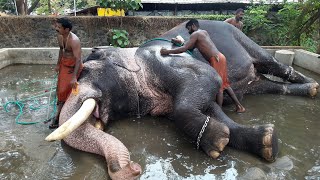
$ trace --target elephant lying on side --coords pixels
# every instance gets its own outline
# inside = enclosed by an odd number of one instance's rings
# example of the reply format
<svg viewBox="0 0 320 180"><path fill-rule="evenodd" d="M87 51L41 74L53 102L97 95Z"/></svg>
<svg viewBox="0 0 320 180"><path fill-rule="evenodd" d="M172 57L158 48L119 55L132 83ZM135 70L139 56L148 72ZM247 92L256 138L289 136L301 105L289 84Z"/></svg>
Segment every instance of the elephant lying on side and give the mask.
<svg viewBox="0 0 320 180"><path fill-rule="evenodd" d="M77 149L105 156L108 166L108 173L112 179L136 179L142 171L138 164L130 161L129 152L125 146L116 138L94 127L94 123L87 120L91 114L106 124L110 121L124 117L140 115L165 116L173 120L176 125L189 136L196 146L213 158L217 158L224 149L226 145L258 155L268 161L274 161L278 152L278 143L276 132L272 124L250 126L240 125L229 118L215 102L215 97L221 85L221 79L213 68L203 61L196 51L194 55L184 53L177 55L161 56L159 51L162 47L171 48L172 44L166 41L151 41L138 48L127 48L123 49L110 47L102 49L95 49L86 60L82 73L79 79L79 91L78 95L71 94L64 106L60 115L60 127L45 139L49 141L62 139L69 145ZM288 67L278 63L262 49L251 41L241 32L224 22L200 21L200 27L207 30L221 52L225 54L228 60L229 76L232 87L240 98L244 93L256 93L269 92L288 93L298 95L315 95L317 83ZM281 76L296 84L270 82L259 74L268 72ZM186 31L183 24L168 32L163 37L170 38L179 34L186 38ZM219 45L216 40L226 45Z"/></svg>

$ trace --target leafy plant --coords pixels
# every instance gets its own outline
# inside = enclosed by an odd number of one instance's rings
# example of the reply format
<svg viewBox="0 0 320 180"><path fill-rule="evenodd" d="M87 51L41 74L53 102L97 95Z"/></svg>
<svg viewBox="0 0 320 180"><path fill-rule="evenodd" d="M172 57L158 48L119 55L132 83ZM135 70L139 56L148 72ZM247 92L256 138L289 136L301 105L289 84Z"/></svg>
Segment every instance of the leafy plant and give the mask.
<svg viewBox="0 0 320 180"><path fill-rule="evenodd" d="M271 21L267 18L268 12L270 10L271 6L269 5L260 5L256 6L249 6L247 10L245 12L244 24L245 24L244 28L244 32L252 31L260 29L265 29L266 31L269 27L268 26Z"/></svg>
<svg viewBox="0 0 320 180"><path fill-rule="evenodd" d="M141 8L143 8L141 1L142 0L98 0L97 3L98 3L100 7L109 8L113 9L111 10L116 10L123 9L124 11L133 10L137 10Z"/></svg>
<svg viewBox="0 0 320 180"><path fill-rule="evenodd" d="M126 30L116 29L112 29L109 34L108 37L108 39L111 45L116 47L120 47L122 48L126 47L130 44L129 37L128 39L129 34Z"/></svg>

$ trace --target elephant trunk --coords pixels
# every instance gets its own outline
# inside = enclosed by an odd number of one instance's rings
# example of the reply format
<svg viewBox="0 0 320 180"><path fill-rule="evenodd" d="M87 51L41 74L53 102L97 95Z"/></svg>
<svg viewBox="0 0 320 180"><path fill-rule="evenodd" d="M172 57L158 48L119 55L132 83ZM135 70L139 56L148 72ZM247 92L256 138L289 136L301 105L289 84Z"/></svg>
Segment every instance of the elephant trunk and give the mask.
<svg viewBox="0 0 320 180"><path fill-rule="evenodd" d="M80 150L97 154L105 156L108 166L108 173L112 179L136 179L141 173L141 168L139 164L130 161L130 157L129 152L125 146L115 137L95 128L95 127L86 121L93 111L96 105L96 101L91 98L85 100L80 108L71 118L66 121L57 129L48 136L44 140L51 141L63 139L68 145L72 147Z"/></svg>
<svg viewBox="0 0 320 180"><path fill-rule="evenodd" d="M105 156L108 166L108 172L111 178L113 179L122 180L120 179L126 180L137 179L140 174L141 174L142 170L140 165L131 161L130 160L130 156L129 152L122 142L121 143L118 139L111 135L99 130L95 130L97 134L92 137L94 139L98 142L98 144L101 155Z"/></svg>

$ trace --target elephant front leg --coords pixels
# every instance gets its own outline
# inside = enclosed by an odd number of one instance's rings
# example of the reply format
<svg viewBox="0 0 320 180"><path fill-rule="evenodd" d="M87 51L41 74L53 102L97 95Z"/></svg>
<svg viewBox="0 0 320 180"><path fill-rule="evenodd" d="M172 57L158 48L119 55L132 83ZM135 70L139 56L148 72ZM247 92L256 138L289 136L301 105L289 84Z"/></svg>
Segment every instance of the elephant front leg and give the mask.
<svg viewBox="0 0 320 180"><path fill-rule="evenodd" d="M230 132L228 127L224 124L219 122L213 117L207 116L206 120L201 129L197 137L197 143L196 141L197 148L201 147L206 153L208 155L213 158L218 158L225 147L229 142L229 138Z"/></svg>
<svg viewBox="0 0 320 180"><path fill-rule="evenodd" d="M228 146L241 150L243 150L257 155L270 162L274 161L278 153L278 141L277 134L274 128L274 125L270 124L255 126L248 126L240 125L235 122L228 117L216 103L212 103L207 113L212 116L216 117L217 120L223 123L228 127L230 131L230 135L229 142Z"/></svg>
<svg viewBox="0 0 320 180"><path fill-rule="evenodd" d="M184 109L182 104L180 107L175 109L173 117L178 128L184 131L192 140L196 145L197 149L202 148L210 157L215 158L219 157L222 152L229 141L229 128L224 124L219 122L213 118L205 115L201 113L198 109L194 109L191 104L191 107L187 106L186 105Z"/></svg>
<svg viewBox="0 0 320 180"><path fill-rule="evenodd" d="M249 84L246 94L267 94L265 93L274 94L295 95L302 96L306 96L314 97L316 96L318 91L319 85L318 83L306 83L302 84L294 83L285 83L272 81L268 79L262 75L258 75L258 80L253 82Z"/></svg>

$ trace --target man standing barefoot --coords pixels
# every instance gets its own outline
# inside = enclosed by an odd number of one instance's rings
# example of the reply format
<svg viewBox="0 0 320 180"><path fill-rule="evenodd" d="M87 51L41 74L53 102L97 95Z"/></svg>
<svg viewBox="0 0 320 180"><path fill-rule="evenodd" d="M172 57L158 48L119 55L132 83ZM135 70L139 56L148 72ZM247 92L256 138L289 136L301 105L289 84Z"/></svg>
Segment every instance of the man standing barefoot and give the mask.
<svg viewBox="0 0 320 180"><path fill-rule="evenodd" d="M58 62L54 71L58 72L57 94L58 98L57 106L57 113L49 127L50 129L57 128L59 124L59 115L63 106L63 105L70 94L73 88L77 88L77 79L83 67L81 59L81 47L79 38L75 34L71 32L72 24L68 18L63 18L57 19L55 28L58 33L58 41L60 49L59 52Z"/></svg>

